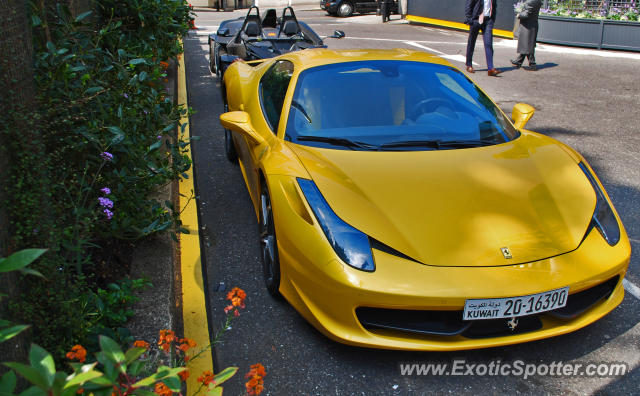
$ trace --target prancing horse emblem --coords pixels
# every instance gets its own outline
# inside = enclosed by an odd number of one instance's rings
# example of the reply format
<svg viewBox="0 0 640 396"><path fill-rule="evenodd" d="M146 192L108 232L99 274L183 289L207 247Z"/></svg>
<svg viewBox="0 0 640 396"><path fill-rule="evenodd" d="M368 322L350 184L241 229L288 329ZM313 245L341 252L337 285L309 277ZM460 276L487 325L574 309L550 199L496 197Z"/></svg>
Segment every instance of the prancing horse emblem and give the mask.
<svg viewBox="0 0 640 396"><path fill-rule="evenodd" d="M508 247L504 247L500 249L505 259L512 259L512 255Z"/></svg>
<svg viewBox="0 0 640 396"><path fill-rule="evenodd" d="M518 325L518 320L514 317L512 317L511 320L507 321L507 324L511 331L514 331L515 329Z"/></svg>

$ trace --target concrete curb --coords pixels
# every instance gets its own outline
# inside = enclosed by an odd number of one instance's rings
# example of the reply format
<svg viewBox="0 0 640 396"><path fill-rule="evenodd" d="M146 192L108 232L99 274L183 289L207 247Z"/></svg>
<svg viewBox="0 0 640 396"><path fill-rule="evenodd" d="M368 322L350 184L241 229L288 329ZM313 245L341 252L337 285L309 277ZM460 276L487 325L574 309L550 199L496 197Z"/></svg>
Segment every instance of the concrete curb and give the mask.
<svg viewBox="0 0 640 396"><path fill-rule="evenodd" d="M182 318L185 336L195 341L198 346L195 353L210 345L212 332L211 324L208 315L206 292L207 277L203 269L203 258L201 254L201 248L199 218L196 197L195 173L191 148L188 146L184 153L192 160L192 166L185 172L186 177L179 181L179 207L182 211L181 215L182 225L190 234L180 234L180 263L182 307ZM188 367L191 374L187 381L187 394L195 394L200 388L200 384L197 380L198 375L204 371L211 370L214 363L211 348L200 353L199 358L190 362ZM186 76L184 56L181 56L178 65L178 103L188 110ZM183 114L180 124L184 125L180 139L186 141L190 140L189 114Z"/></svg>

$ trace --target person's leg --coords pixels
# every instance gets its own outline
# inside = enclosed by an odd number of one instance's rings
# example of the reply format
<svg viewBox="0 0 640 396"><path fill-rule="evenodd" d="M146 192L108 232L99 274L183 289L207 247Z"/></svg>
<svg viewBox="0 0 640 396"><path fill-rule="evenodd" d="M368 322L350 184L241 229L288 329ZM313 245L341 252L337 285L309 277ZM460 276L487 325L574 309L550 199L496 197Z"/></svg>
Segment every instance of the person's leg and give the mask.
<svg viewBox="0 0 640 396"><path fill-rule="evenodd" d="M493 27L494 23L492 19L488 19L485 23L483 29L483 39L485 51L487 66L488 70L494 70L493 57L494 52L493 49Z"/></svg>
<svg viewBox="0 0 640 396"><path fill-rule="evenodd" d="M510 61L516 68L520 68L525 59L525 57L528 55L518 53L517 57L515 59L511 59Z"/></svg>
<svg viewBox="0 0 640 396"><path fill-rule="evenodd" d="M475 46L477 37L480 27L476 20L470 26L467 46L466 57L466 67L472 67L472 60Z"/></svg>

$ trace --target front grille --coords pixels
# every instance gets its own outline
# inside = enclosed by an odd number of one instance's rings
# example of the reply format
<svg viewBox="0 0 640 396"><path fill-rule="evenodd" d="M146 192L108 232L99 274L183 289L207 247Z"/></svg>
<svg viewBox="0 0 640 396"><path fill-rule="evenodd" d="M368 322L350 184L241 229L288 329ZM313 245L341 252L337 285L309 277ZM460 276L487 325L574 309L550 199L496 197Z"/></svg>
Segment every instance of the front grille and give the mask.
<svg viewBox="0 0 640 396"><path fill-rule="evenodd" d="M383 329L422 335L453 336L459 335L468 338L488 338L526 333L542 328L541 315L548 315L561 319L567 320L575 318L602 300L609 297L618 283L620 276L615 276L607 281L586 290L569 295L566 307L535 315L517 317L518 325L512 330L507 323L508 319L499 319L466 321L462 320L463 310L449 311L389 309L365 307L356 308L356 315L363 327L370 330Z"/></svg>

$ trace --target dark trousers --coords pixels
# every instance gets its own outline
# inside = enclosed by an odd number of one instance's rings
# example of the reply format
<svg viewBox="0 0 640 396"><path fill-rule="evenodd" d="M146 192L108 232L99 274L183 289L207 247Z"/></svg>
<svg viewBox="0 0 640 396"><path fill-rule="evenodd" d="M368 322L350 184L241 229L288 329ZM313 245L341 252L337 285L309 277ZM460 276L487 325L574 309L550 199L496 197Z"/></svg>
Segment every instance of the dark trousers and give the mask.
<svg viewBox="0 0 640 396"><path fill-rule="evenodd" d="M480 30L482 30L483 39L486 58L487 66L489 70L494 69L493 60L493 33L494 19L486 19L482 25L479 24L477 20L474 20L470 28L468 39L466 57L466 66L472 66L472 60L477 37Z"/></svg>
<svg viewBox="0 0 640 396"><path fill-rule="evenodd" d="M521 65L524 61L526 56L528 59L530 65L534 65L536 64L535 55L533 51L532 53L528 54L518 54L517 58L515 59L516 63L520 64Z"/></svg>

